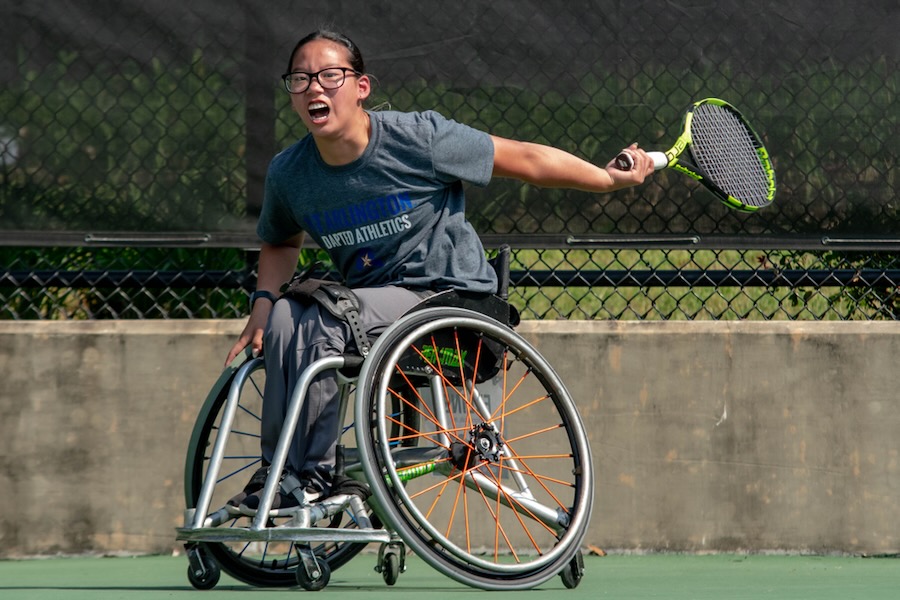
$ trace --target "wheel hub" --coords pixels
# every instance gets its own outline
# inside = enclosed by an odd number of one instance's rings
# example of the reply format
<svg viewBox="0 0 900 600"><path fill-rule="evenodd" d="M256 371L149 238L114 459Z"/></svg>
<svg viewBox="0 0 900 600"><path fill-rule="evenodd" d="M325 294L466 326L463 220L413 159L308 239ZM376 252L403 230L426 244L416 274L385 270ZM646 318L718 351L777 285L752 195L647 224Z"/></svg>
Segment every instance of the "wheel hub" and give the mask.
<svg viewBox="0 0 900 600"><path fill-rule="evenodd" d="M492 427L486 424L482 424L475 427L472 433L472 442L476 455L486 462L499 462L503 444L498 433L494 431Z"/></svg>
<svg viewBox="0 0 900 600"><path fill-rule="evenodd" d="M450 461L460 472L474 468L480 463L495 463L499 462L504 444L499 434L489 424L481 424L474 427L469 432L467 442L458 441L451 443L450 452Z"/></svg>

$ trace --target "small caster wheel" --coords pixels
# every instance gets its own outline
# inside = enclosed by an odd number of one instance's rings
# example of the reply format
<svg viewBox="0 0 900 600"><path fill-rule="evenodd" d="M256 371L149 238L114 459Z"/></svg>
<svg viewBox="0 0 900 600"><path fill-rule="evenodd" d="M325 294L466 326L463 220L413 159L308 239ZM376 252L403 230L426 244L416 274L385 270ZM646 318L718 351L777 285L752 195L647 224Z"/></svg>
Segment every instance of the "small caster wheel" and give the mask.
<svg viewBox="0 0 900 600"><path fill-rule="evenodd" d="M584 563L582 551L580 549L559 574L566 588L573 589L577 587L583 577L584 571Z"/></svg>
<svg viewBox="0 0 900 600"><path fill-rule="evenodd" d="M381 573L384 582L389 586L393 586L398 580L400 573L405 572L406 568L405 559L405 547L402 542L396 541L395 542L383 543L379 550L375 571Z"/></svg>
<svg viewBox="0 0 900 600"><path fill-rule="evenodd" d="M311 569L313 573L308 573L305 565L301 562L296 571L296 579L298 584L304 589L308 591L319 591L325 588L328 584L330 580L331 570L327 562L323 559L317 559L315 562L315 567Z"/></svg>
<svg viewBox="0 0 900 600"><path fill-rule="evenodd" d="M381 567L381 572L384 582L389 586L393 586L398 580L400 572L400 560L398 555L394 552L386 552L383 557Z"/></svg>
<svg viewBox="0 0 900 600"><path fill-rule="evenodd" d="M187 576L190 583L195 589L202 590L209 590L216 586L219 581L221 573L220 568L214 562L208 561L204 569L197 569L189 565L187 572Z"/></svg>
<svg viewBox="0 0 900 600"><path fill-rule="evenodd" d="M218 564L211 558L203 545L199 544L186 544L185 547L189 563L187 571L187 576L190 583L195 589L202 590L209 590L216 586L220 578L221 570Z"/></svg>

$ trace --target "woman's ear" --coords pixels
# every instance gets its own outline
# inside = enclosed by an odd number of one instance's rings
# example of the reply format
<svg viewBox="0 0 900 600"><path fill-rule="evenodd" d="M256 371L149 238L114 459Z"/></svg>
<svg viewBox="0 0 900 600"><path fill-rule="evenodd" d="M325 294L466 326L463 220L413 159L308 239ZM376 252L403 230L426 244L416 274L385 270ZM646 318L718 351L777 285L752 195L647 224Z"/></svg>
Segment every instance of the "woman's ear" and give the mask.
<svg viewBox="0 0 900 600"><path fill-rule="evenodd" d="M361 75L358 79L358 99L360 103L364 102L369 96L371 92L371 83L370 79L368 75Z"/></svg>

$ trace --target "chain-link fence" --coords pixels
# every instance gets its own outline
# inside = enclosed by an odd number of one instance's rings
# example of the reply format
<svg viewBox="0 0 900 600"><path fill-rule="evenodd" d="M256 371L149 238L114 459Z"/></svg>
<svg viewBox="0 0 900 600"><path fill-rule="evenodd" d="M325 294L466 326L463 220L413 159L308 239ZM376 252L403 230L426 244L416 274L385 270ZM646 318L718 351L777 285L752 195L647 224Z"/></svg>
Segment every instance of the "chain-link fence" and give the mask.
<svg viewBox="0 0 900 600"><path fill-rule="evenodd" d="M529 318L702 319L895 319L900 301L900 207L898 203L898 30L900 13L893 2L684 3L559 1L333 3L217 1L69 2L0 0L0 318L168 318L241 316L255 276L254 221L261 203L266 166L273 154L305 133L277 84L296 39L324 23L349 33L361 47L377 84L372 109L433 110L495 134L556 145L600 164L635 139L648 149L665 149L676 135L684 107L703 96L722 97L740 108L763 135L776 167L778 192L774 205L751 215L730 211L680 173L663 171L642 187L607 195L539 189L504 180L469 192L469 215L490 248L503 241L514 245L514 301Z"/></svg>
<svg viewBox="0 0 900 600"><path fill-rule="evenodd" d="M691 250L620 248L580 250L547 248L514 249L511 299L525 318L610 319L815 319L900 319L900 262L895 254L866 251L859 253L729 249ZM17 249L0 281L1 317L9 319L188 318L234 318L246 315L249 291L255 288L255 252L237 249L199 249L121 248L104 251L82 248L50 249ZM302 259L306 264L321 257L321 251L305 250ZM134 268L135 264L156 266L152 268Z"/></svg>

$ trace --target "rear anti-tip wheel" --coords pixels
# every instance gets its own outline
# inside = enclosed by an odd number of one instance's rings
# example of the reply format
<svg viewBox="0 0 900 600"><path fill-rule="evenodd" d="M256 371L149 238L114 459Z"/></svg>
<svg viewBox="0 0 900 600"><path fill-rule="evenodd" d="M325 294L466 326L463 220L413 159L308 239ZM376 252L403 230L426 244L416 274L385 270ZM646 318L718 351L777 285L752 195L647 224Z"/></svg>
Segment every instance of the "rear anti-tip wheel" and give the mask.
<svg viewBox="0 0 900 600"><path fill-rule="evenodd" d="M560 572L560 576L565 587L569 589L573 589L577 587L582 579L584 574L584 562L582 552L579 550L566 567Z"/></svg>

